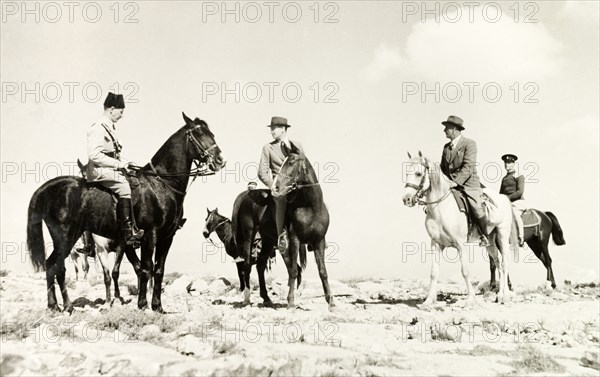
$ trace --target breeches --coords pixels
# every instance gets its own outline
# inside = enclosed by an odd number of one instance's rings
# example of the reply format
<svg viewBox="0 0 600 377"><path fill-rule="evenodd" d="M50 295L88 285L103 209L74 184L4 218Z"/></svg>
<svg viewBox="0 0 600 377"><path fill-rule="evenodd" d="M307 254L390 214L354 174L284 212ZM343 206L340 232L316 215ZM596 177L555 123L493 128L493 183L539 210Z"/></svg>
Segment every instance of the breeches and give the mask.
<svg viewBox="0 0 600 377"><path fill-rule="evenodd" d="M106 180L98 181L105 187L106 187L116 194L120 198L131 199L131 189L129 183L126 178L120 175L115 175L115 178L120 180Z"/></svg>

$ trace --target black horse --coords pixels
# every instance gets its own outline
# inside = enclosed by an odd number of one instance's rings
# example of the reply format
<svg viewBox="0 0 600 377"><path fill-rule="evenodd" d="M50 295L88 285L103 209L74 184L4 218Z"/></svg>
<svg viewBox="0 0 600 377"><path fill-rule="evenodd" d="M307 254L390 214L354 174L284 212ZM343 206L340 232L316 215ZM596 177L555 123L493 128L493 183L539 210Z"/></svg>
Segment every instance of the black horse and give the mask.
<svg viewBox="0 0 600 377"><path fill-rule="evenodd" d="M220 148L216 144L213 134L205 122L197 118L192 120L183 114L185 124L166 141L147 165L141 168L137 175L139 185L132 195L137 226L146 232L141 241L141 262L132 246L120 244L138 276L138 307L142 309L148 306L146 297L148 280L154 275L152 310L162 312L161 292L165 261L175 233L182 219L185 193L190 175L214 173L224 166ZM28 213L27 241L34 267L38 270L46 270L48 302L49 309L59 310L54 287L55 277L61 290L65 310L71 312L73 308L65 284L65 266L64 261L79 236L86 231L111 239L122 239L120 227L116 221L115 202L111 194L100 188L91 188L83 178L72 176L61 176L46 182L34 193L30 201ZM53 251L46 261L41 221L45 222L53 241ZM207 169L191 169L193 161L204 163ZM118 288L118 273L113 275L114 285Z"/></svg>
<svg viewBox="0 0 600 377"><path fill-rule="evenodd" d="M263 300L263 305L267 307L273 307L273 303L270 298L267 291L264 274L269 259L276 257L276 250L277 232L274 217L274 201L269 190L257 189L241 192L234 201L232 217L232 226L234 238L234 243L238 249L238 256L244 260L238 263L238 274L245 282L240 285L245 286L244 293L244 305L250 305L250 279L251 269L254 262L252 254L253 244L257 230L260 235L262 245L255 262L259 278L260 295ZM306 248L304 244L300 249L300 264L295 263L297 271L296 281L299 288L302 280L302 271L306 266Z"/></svg>
<svg viewBox="0 0 600 377"><path fill-rule="evenodd" d="M289 235L289 241L288 250L283 256L288 272L288 284L289 288L288 299L288 308L294 308L294 281L299 273L296 262L298 255L302 255L301 244L306 244L310 250L314 251L315 257L323 287L326 301L331 309L335 306L328 282L324 253L326 246L325 236L329 225L329 214L323 200L323 193L314 170L305 155L292 144L290 153L282 165L272 187L272 194L277 197L285 197L288 202L286 217L289 221L286 227Z"/></svg>
<svg viewBox="0 0 600 377"><path fill-rule="evenodd" d="M207 239L209 239L211 233L215 232L223 244L226 252L235 261L240 282L240 291L244 291L245 287L244 270L244 262L240 254L233 235L231 220L228 218L218 213L218 209L212 210L212 211L207 208L207 216L205 220L205 227L203 231L203 236ZM256 264L256 260L252 260L252 264Z"/></svg>
<svg viewBox="0 0 600 377"><path fill-rule="evenodd" d="M556 288L556 284L552 268L552 260L550 256L548 246L551 235L554 243L559 246L566 244L563 235L562 229L555 215L551 212L543 212L535 209L531 209L540 217L540 224L534 227L525 227L523 238L527 244L544 265L547 271L547 275L546 280L551 282L552 288ZM496 267L492 259L490 257L490 272L491 274L490 283L491 288L496 286L495 273ZM511 287L510 279L508 283Z"/></svg>

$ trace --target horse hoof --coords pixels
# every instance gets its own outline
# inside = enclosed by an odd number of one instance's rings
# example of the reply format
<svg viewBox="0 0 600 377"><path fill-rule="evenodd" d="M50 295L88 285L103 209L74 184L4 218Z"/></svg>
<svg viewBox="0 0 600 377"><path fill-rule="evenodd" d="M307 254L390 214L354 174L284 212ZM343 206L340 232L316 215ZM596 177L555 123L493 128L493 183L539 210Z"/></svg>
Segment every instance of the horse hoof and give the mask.
<svg viewBox="0 0 600 377"><path fill-rule="evenodd" d="M274 307L274 303L270 300L264 300L264 304L263 302L264 307L266 307L270 308Z"/></svg>
<svg viewBox="0 0 600 377"><path fill-rule="evenodd" d="M70 303L65 307L65 311L69 313L70 316L74 310L74 308L72 304Z"/></svg>
<svg viewBox="0 0 600 377"><path fill-rule="evenodd" d="M48 305L47 310L51 312L59 312L61 311L60 307L56 304L52 305Z"/></svg>
<svg viewBox="0 0 600 377"><path fill-rule="evenodd" d="M165 313L164 308L163 310L162 306L154 306L153 305L152 310L158 313L163 314Z"/></svg>

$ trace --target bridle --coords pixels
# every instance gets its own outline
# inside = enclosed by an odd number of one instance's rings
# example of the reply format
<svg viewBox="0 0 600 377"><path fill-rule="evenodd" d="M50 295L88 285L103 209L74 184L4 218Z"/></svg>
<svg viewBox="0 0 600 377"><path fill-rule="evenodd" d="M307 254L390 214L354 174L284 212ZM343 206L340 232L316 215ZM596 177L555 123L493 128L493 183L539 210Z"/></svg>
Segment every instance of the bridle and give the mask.
<svg viewBox="0 0 600 377"><path fill-rule="evenodd" d="M425 168L423 175L418 185L408 182L405 184L405 188L412 188L416 190L415 196L419 205L428 205L435 204L439 203L443 201L450 195L451 191L449 190L445 195L438 199L433 201L426 201L422 199L431 189L431 182L426 189L424 189L426 177L429 175L430 171L429 165L424 163L420 161L419 163Z"/></svg>
<svg viewBox="0 0 600 377"><path fill-rule="evenodd" d="M207 238L213 246L218 247L212 240L210 237L210 234L217 231L218 228L223 225L230 221L229 219L225 218L224 220L219 223L214 227L212 231L210 231L208 236ZM213 213L211 213L209 217L213 215ZM207 219L207 223L208 221L210 219Z"/></svg>
<svg viewBox="0 0 600 377"><path fill-rule="evenodd" d="M298 177L292 177L284 174L280 172L278 175L279 176L286 178L291 181L293 181L291 185L284 186L289 189L290 189L290 192L295 190L300 189L307 187L317 186L321 184L319 182L311 183L298 183ZM305 176L307 175L306 161L305 159L301 159L301 163L302 175ZM286 160L287 162L287 157ZM285 165L285 160L284 163Z"/></svg>
<svg viewBox="0 0 600 377"><path fill-rule="evenodd" d="M176 193L185 196L187 192L176 189L163 180L163 178L185 177L183 176L192 177L194 178L188 187L188 189L198 176L206 176L215 174L215 172L208 168L215 158L210 152L217 147L216 142L207 148L202 146L199 140L194 136L193 131L203 126L199 125L195 125L194 127L186 130L186 144L185 149L187 150L190 143L194 146L199 155L198 159L194 158L193 161L196 167L188 171L164 173L158 173L151 160L148 164L153 171L144 173L148 175L155 176L157 180L161 182L171 190ZM130 169L137 171L142 170L141 166L130 165ZM203 160L204 166L201 166L200 160Z"/></svg>

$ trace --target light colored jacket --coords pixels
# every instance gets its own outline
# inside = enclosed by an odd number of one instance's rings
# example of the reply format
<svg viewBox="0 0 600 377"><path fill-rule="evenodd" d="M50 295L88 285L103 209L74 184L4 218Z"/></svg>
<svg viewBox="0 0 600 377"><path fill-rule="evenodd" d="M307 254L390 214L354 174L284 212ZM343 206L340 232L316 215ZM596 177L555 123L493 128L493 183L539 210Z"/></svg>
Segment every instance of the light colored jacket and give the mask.
<svg viewBox="0 0 600 377"><path fill-rule="evenodd" d="M273 141L263 146L258 169L258 177L267 187L271 187L275 177L278 173L286 157L279 141L273 140ZM298 142L290 139L289 141L304 154L303 146Z"/></svg>
<svg viewBox="0 0 600 377"><path fill-rule="evenodd" d="M115 147L113 139L120 145L114 124L105 117L103 117L88 129L87 136L87 151L88 155L87 176L88 182L97 181L121 181L120 177L115 176L121 174L117 169L127 168L127 162L123 159L116 159L106 154L115 154Z"/></svg>

